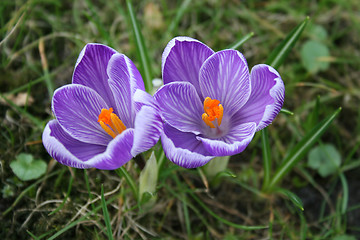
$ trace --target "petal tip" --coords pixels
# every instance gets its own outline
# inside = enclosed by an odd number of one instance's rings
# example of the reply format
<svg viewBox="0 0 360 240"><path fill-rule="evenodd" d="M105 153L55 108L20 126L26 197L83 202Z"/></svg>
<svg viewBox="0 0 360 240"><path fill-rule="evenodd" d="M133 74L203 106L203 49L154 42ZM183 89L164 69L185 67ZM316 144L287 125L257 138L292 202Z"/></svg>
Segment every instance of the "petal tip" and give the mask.
<svg viewBox="0 0 360 240"><path fill-rule="evenodd" d="M162 56L162 72L164 72L164 69L165 63L171 51L177 44L181 44L183 42L193 42L201 44L213 53L215 52L209 47L205 44L198 40L190 37L184 36L177 36L169 41L169 42L165 48L163 53Z"/></svg>
<svg viewBox="0 0 360 240"><path fill-rule="evenodd" d="M251 78L252 86L254 93L251 97L253 106L258 106L257 109L264 109L262 113L258 112L257 114L258 118L256 131L260 131L267 126L273 121L280 111L283 105L285 93L285 87L280 75L274 68L268 65L264 64L258 64L253 67L251 71ZM247 107L249 108L251 104Z"/></svg>

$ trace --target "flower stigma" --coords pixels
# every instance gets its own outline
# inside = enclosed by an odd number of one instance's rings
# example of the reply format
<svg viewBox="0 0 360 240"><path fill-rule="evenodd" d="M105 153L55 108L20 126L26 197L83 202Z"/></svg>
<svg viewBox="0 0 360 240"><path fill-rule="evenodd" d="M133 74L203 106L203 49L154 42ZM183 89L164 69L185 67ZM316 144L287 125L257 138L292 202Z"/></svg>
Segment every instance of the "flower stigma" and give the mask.
<svg viewBox="0 0 360 240"><path fill-rule="evenodd" d="M216 118L217 120L217 125L220 127L223 116L223 106L221 105L219 100L215 99L211 99L210 97L206 97L204 101L204 112L202 115L202 120L211 128L215 128L215 126L213 122Z"/></svg>
<svg viewBox="0 0 360 240"><path fill-rule="evenodd" d="M115 137L126 129L126 127L123 123L115 113L113 113L113 108L106 109L102 108L101 113L99 115L98 121L103 129L107 133L112 137L115 138Z"/></svg>

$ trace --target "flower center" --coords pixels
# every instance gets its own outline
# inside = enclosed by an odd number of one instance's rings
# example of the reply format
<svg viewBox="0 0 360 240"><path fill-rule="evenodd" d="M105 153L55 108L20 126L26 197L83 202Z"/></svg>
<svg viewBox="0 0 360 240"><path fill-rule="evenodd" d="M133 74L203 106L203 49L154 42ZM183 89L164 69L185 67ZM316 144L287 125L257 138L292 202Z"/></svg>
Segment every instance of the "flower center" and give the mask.
<svg viewBox="0 0 360 240"><path fill-rule="evenodd" d="M115 137L126 129L126 127L123 123L115 113L113 113L113 108L108 108L110 109L102 109L100 114L99 115L98 121L103 129L107 133L112 137L115 138Z"/></svg>
<svg viewBox="0 0 360 240"><path fill-rule="evenodd" d="M204 101L204 112L202 115L202 120L211 128L215 128L215 126L213 122L216 118L217 120L217 125L220 127L223 116L223 106L221 105L219 100L215 99L211 99L210 97L206 97Z"/></svg>

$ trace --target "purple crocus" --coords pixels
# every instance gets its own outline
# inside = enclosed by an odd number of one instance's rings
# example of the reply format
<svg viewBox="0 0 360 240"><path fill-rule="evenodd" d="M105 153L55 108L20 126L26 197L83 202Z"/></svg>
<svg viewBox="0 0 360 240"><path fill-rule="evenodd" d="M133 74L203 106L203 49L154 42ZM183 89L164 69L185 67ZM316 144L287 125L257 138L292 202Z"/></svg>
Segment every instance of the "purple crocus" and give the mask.
<svg viewBox="0 0 360 240"><path fill-rule="evenodd" d="M163 124L157 109L134 101L134 91L140 91L144 95L152 99L144 90L144 85L141 75L131 60L127 57L104 45L98 44L87 44L81 52L74 69L72 84L66 85L56 90L52 100L52 110L56 118L48 122L43 133L43 144L50 155L56 160L62 164L73 167L80 168L117 169L136 155L150 148L158 141Z"/></svg>
<svg viewBox="0 0 360 240"><path fill-rule="evenodd" d="M242 54L235 50L224 50L215 52L207 46L199 41L188 37L176 37L169 42L162 55L162 70L164 85L155 93L154 97L164 120L164 130L161 136L163 148L167 157L177 165L187 168L193 168L201 166L217 156L228 156L242 152L251 141L256 131L261 130L272 122L281 109L284 99L284 85L277 71L268 65L262 64L254 66L250 74L246 60Z"/></svg>

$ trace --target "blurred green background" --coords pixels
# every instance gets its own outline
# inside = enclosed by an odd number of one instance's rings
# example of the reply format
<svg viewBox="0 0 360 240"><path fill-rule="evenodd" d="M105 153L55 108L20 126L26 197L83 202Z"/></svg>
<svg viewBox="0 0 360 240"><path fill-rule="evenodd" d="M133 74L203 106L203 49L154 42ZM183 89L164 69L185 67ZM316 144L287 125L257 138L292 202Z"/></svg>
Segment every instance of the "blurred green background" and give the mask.
<svg viewBox="0 0 360 240"><path fill-rule="evenodd" d="M142 34L151 66L151 78L161 78L161 54L169 40L176 36L190 36L205 43L216 51L231 47L247 34L253 33L252 37L237 49L245 55L250 67L265 62L270 53L293 28L309 16L310 20L306 29L286 60L278 70L286 86L285 108L293 112L293 116L280 114L269 128L271 151L275 164L279 164L287 152L319 121L341 106L342 112L319 142L284 181L283 186L297 194L303 202L305 210L301 212L285 200L276 196L260 196L248 191L246 187L260 189L263 173L260 137L259 133L244 152L231 158L229 168L237 177L238 182L223 180L220 184L209 189L198 171L179 169L167 160L160 175L156 202L150 210L139 210L126 184L111 171L88 170L89 184L94 199L100 194L100 183L104 184L105 192L121 193L117 200L108 205L115 235L120 239L323 239L349 240L360 238L360 137L360 79L360 6L357 0L287 1L242 1L238 0L150 1L131 1ZM125 1L62 0L0 0L0 113L1 133L0 138L1 188L0 213L12 208L7 214L1 216L0 239L30 239L32 234L46 238L61 230L72 221L77 220L87 211L96 207L100 201L89 204L91 197L85 189L86 182L81 170L70 169L55 163L43 148L41 141L42 130L48 120L52 118L50 105L52 90L71 82L72 72L78 55L85 44L91 42L103 43L130 57L140 70L141 63ZM22 181L15 176L9 164L22 153L27 153L48 163L46 175L38 181ZM106 239L101 211L78 222L75 227L64 232L58 239ZM268 229L249 231L230 226L203 211L197 202L185 193L191 187L203 192L201 201L221 218L244 225L267 225ZM174 172L182 178L180 183L169 177ZM130 171L135 178L140 173L133 167ZM49 216L62 202L63 209ZM336 162L329 165L328 159L334 157ZM312 114L317 107L318 115Z"/></svg>

